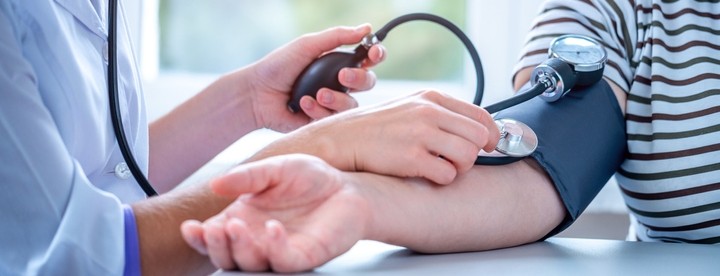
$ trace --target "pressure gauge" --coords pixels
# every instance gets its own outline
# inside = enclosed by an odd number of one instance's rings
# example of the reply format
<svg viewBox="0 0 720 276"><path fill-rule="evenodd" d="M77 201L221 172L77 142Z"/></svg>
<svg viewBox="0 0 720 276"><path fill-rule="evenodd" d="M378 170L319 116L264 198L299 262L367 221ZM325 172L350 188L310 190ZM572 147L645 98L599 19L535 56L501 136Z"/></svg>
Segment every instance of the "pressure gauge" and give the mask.
<svg viewBox="0 0 720 276"><path fill-rule="evenodd" d="M544 100L551 101L555 101L567 93L575 86L586 86L591 85L599 81L602 77L605 64L607 60L607 54L603 46L597 41L589 37L581 35L570 34L557 37L550 43L549 52L549 59L534 70L531 79L532 83L543 82L547 82L552 83L551 88L541 95Z"/></svg>
<svg viewBox="0 0 720 276"><path fill-rule="evenodd" d="M575 35L571 34L558 37L551 42L549 50L549 58L557 58L569 64L577 74L583 74L587 73L593 75L599 74L599 76L585 78L579 75L576 81L576 85L586 85L593 84L599 80L598 78L602 76L602 72L607 59L607 54L603 46L598 42L590 37L579 35Z"/></svg>

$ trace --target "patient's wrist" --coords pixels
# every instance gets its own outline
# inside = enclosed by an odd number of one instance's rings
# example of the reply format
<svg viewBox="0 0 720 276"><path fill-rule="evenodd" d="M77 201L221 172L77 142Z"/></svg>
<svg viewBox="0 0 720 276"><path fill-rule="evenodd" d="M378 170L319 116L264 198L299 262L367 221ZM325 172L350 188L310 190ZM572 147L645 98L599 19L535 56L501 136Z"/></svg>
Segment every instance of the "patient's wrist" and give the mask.
<svg viewBox="0 0 720 276"><path fill-rule="evenodd" d="M366 209L359 213L365 215L361 218L364 226L362 239L379 241L387 243L395 244L400 240L396 237L402 234L405 228L402 222L407 218L398 217L397 213L398 209L397 203L404 202L407 198L403 196L402 192L398 193L397 191L404 191L401 187L407 185L404 179L371 173L363 172L349 172L344 175L350 180L346 181L360 196L364 200Z"/></svg>
<svg viewBox="0 0 720 276"><path fill-rule="evenodd" d="M362 227L362 234L359 238L363 239L378 240L377 226L380 225L378 219L376 218L378 213L382 211L378 208L381 207L377 202L381 194L375 189L374 181L371 179L373 175L369 173L347 172L342 172L342 179L346 190L357 195L358 201L356 204L358 209L356 221L358 221L359 227Z"/></svg>

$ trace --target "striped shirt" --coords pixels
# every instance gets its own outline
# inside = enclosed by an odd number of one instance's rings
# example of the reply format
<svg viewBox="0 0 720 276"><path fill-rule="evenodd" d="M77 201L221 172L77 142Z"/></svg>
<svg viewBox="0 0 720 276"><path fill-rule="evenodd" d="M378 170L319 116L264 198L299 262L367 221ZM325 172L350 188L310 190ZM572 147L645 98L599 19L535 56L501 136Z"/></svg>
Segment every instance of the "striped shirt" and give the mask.
<svg viewBox="0 0 720 276"><path fill-rule="evenodd" d="M602 42L608 53L608 62L604 73L605 77L627 92L626 118L628 154L616 176L631 216L636 239L646 241L686 242L693 243L720 243L720 4L720 0L606 0L552 0L546 1L530 32L522 57L515 70L539 64L547 57L547 49L551 40L560 35L570 33L587 35Z"/></svg>

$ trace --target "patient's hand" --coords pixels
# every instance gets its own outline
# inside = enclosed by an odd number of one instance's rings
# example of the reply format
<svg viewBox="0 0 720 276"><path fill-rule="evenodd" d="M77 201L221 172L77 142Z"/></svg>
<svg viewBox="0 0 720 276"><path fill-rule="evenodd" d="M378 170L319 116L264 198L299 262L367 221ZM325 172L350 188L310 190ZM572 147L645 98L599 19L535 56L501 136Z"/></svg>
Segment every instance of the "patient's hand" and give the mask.
<svg viewBox="0 0 720 276"><path fill-rule="evenodd" d="M321 160L314 157L303 155L291 155L271 158L241 166L234 171L213 181L210 185L217 194L239 198L222 212L202 223L195 221L185 221L181 227L183 236L187 243L199 252L208 255L215 266L222 269L232 269L239 268L245 271L264 271L270 269L279 272L296 272L314 268L347 251L363 236L369 213L366 201L347 182L342 173Z"/></svg>

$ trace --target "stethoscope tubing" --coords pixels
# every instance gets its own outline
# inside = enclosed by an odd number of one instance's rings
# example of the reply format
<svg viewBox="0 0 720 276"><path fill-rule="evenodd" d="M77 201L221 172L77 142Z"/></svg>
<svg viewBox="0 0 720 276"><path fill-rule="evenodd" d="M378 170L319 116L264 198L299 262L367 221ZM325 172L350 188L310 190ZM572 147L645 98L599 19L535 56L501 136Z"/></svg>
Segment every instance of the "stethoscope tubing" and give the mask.
<svg viewBox="0 0 720 276"><path fill-rule="evenodd" d="M550 82L538 82L530 88L528 90L519 92L518 94L505 100L490 105L484 108L488 113L493 114L508 108L519 104L529 100L545 92L549 87Z"/></svg>
<svg viewBox="0 0 720 276"><path fill-rule="evenodd" d="M108 69L107 78L109 98L110 112L114 133L124 159L134 178L148 197L156 196L158 194L145 176L137 163L129 146L127 140L122 124L122 118L120 112L118 96L117 67L117 12L117 0L109 0L109 21L108 44Z"/></svg>

